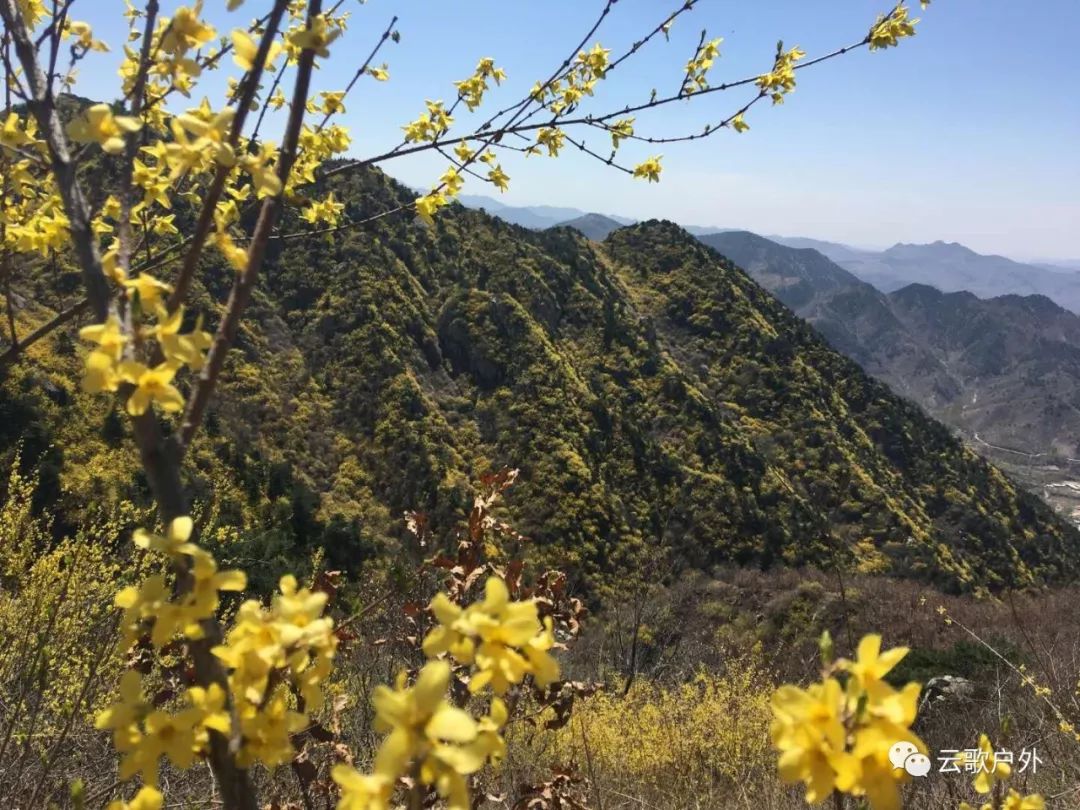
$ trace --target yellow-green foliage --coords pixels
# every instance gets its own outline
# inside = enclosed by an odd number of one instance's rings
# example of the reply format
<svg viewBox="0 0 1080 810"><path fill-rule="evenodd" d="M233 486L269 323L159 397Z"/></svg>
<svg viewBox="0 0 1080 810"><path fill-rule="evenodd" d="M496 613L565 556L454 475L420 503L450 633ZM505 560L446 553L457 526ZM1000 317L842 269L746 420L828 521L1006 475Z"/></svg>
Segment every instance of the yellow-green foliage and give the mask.
<svg viewBox="0 0 1080 810"><path fill-rule="evenodd" d="M572 722L557 733L552 752L557 761L573 760L583 766L589 760L599 784L637 796L649 795L655 786L662 786L666 795L699 796L727 789L744 782L757 782L774 777L775 761L769 746L769 697L771 683L756 657L743 660L730 662L724 673L701 672L690 682L669 686L639 678L624 697L621 689L610 689L576 705Z"/></svg>
<svg viewBox="0 0 1080 810"><path fill-rule="evenodd" d="M41 751L48 747L73 715L79 724L94 704L97 684L114 680L119 661L114 649L115 612L111 601L120 577L135 575L137 566L116 553L110 542L141 516L129 505L123 505L116 513L89 521L75 536L54 540L50 518L33 514L31 506L37 479L19 474L17 457L8 477L6 499L0 506L0 637L6 641L0 648L0 698L7 709L0 731L15 741ZM46 682L48 689L32 688Z"/></svg>

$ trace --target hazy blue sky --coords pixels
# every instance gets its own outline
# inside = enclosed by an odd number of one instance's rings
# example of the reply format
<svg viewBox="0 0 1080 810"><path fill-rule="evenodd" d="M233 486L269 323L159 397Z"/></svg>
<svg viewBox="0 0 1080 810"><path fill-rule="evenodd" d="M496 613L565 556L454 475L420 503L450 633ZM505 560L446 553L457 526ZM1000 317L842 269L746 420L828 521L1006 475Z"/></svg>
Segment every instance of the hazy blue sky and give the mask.
<svg viewBox="0 0 1080 810"><path fill-rule="evenodd" d="M664 157L663 183L646 185L577 154L556 160L507 156L503 166L513 181L502 201L516 205L548 203L635 217L664 217L688 224L742 227L765 233L811 236L870 246L942 239L1017 257L1080 257L1080 61L1074 55L1080 8L1078 0L936 0L921 16L918 36L886 51L853 53L799 73L799 87L782 107L757 106L747 120L753 129L742 135L724 131L703 142L657 147L631 143L621 154L630 163L660 151ZM374 0L354 6L349 32L317 79L319 90L342 87L394 13L402 41L384 49L392 80L384 85L367 79L346 106L356 156L380 152L400 139L399 126L422 112L425 98L453 100L451 80L468 76L479 57L489 55L510 75L507 85L491 95L481 112L510 103L556 66L587 29L604 3L599 0ZM701 0L696 10L680 18L668 43L658 39L603 83L590 109L604 111L658 91L675 90L702 27L725 40L711 76L714 84L767 70L777 38L805 49L811 57L860 39L886 0ZM666 107L637 119L638 133L671 134L697 130L735 109L753 89L744 88ZM617 54L662 19L679 0L621 0L596 37ZM74 13L115 42L123 24L121 0L78 0ZM115 98L115 54L86 62L79 90L87 96ZM424 156L383 164L387 172L412 185L427 185L446 167L443 158ZM266 5L250 0L234 15L223 13L224 0L206 0L209 17L224 30L241 25ZM494 189L471 180L465 191L489 195ZM586 133L587 141L601 147L608 139Z"/></svg>

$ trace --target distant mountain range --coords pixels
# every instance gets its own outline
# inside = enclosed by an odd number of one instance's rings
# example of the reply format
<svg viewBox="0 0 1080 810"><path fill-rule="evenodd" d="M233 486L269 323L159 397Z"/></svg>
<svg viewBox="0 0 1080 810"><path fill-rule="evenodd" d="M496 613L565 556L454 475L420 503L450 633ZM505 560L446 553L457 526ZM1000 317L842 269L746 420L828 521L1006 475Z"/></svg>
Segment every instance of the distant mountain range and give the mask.
<svg viewBox="0 0 1080 810"><path fill-rule="evenodd" d="M635 224L641 220L621 216L600 214L569 207L543 205L531 206L511 206L486 195L460 195L457 199L467 208L482 210L507 222L533 229L543 229L559 226L574 227L591 239L601 241L612 231L620 227ZM725 230L715 226L682 225L683 229L695 236Z"/></svg>
<svg viewBox="0 0 1080 810"><path fill-rule="evenodd" d="M543 205L531 206L509 206L494 198L482 195L461 195L457 198L465 207L484 211L505 221L533 229L544 229L567 223L585 216L597 217L615 222L615 228L635 223L637 220L624 217L590 214L578 208Z"/></svg>
<svg viewBox="0 0 1080 810"><path fill-rule="evenodd" d="M1026 265L998 256L983 256L957 244L902 245L878 252L810 238L762 237L743 230L697 235L701 241L724 255L817 329L830 344L932 414L963 432L974 445L1026 458L1080 456L1080 317L1037 291L1054 285L1051 291L1068 302L1073 283L1080 291L1080 274ZM600 242L622 226L613 217L584 213L559 225L575 228L590 239ZM948 289L965 283L977 293Z"/></svg>
<svg viewBox="0 0 1080 810"><path fill-rule="evenodd" d="M1001 256L980 254L958 243L937 242L922 245L899 243L883 251L864 250L841 244L804 238L768 237L788 247L815 249L861 279L888 293L913 283L925 284L946 292L968 291L983 299L1004 295L1044 295L1072 312L1080 312L1080 273L1066 263L1060 265L1023 263Z"/></svg>
<svg viewBox="0 0 1080 810"><path fill-rule="evenodd" d="M983 299L969 292L945 292L925 284L910 284L886 293L866 283L815 249L783 245L747 232L724 232L699 238L734 262L816 328L833 345L902 394L914 400L938 418L963 430L972 440L1029 454L1080 455L1080 318L1042 295L1007 295ZM884 252L895 257L924 252L904 247ZM948 246L944 253L969 254L966 248ZM1004 268L1001 257L983 257Z"/></svg>

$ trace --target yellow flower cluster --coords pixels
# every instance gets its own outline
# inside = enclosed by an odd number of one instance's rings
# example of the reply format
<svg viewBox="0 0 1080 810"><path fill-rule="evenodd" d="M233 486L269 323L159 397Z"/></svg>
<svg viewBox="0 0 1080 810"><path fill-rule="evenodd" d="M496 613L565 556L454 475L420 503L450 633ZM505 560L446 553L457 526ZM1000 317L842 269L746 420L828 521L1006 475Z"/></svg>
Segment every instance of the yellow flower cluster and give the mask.
<svg viewBox="0 0 1080 810"><path fill-rule="evenodd" d="M371 76L378 81L384 82L389 80L389 72L387 64L383 63L380 67L370 66L365 70L366 74Z"/></svg>
<svg viewBox="0 0 1080 810"><path fill-rule="evenodd" d="M549 157L557 157L564 144L565 134L562 130L556 127L547 127L539 130L537 134L537 146L542 146L547 148Z"/></svg>
<svg viewBox="0 0 1080 810"><path fill-rule="evenodd" d="M451 810L467 810L471 807L467 779L489 762L499 762L506 750L500 733L508 718L508 709L499 696L531 674L539 687L546 686L559 677L559 667L548 652L554 643L552 624L540 622L535 601L511 602L505 582L494 576L486 582L484 599L464 609L440 593L430 605L439 624L423 640L424 653L431 657L447 654L456 662L470 666L469 691L475 694L490 686L493 692L489 713L478 720L446 699L453 671L447 659L432 660L421 669L412 687L407 685L405 673L400 674L394 687L379 686L373 696L376 729L386 734L375 758L373 772L365 775L345 765L337 765L331 774L342 790L338 810L387 810L398 778L410 773L420 784L433 787Z"/></svg>
<svg viewBox="0 0 1080 810"><path fill-rule="evenodd" d="M217 33L214 27L201 18L203 1L198 0L194 5L177 7L172 17L160 16L150 44L156 58L147 78L147 89L149 98L162 98L171 90L179 91L186 96L202 73L203 67L196 52L216 39ZM139 50L128 45L125 49L125 57L119 70L125 94L132 93L139 70ZM160 109L152 105L146 111L149 122L157 129L164 123ZM129 41L134 42L143 36L135 26L135 18L132 14Z"/></svg>
<svg viewBox="0 0 1080 810"><path fill-rule="evenodd" d="M286 48L290 61L296 62L302 50L313 50L320 58L327 58L329 54L328 46L338 38L344 30L344 19L331 17L323 14L314 18L309 29L303 23L299 23L290 29L286 37Z"/></svg>
<svg viewBox="0 0 1080 810"><path fill-rule="evenodd" d="M315 129L305 126L301 129L298 154L288 180L287 191L292 192L300 185L314 182L316 170L327 160L346 151L352 141L347 128L336 124L327 126Z"/></svg>
<svg viewBox="0 0 1080 810"><path fill-rule="evenodd" d="M659 182L662 169L661 160L661 156L654 156L639 164L633 169L633 176L639 178L643 178L650 182Z"/></svg>
<svg viewBox="0 0 1080 810"><path fill-rule="evenodd" d="M122 153L125 147L124 135L136 132L143 126L139 119L127 116L115 116L108 105L103 103L91 106L66 126L67 136L76 143L96 143L108 154L116 155Z"/></svg>
<svg viewBox="0 0 1080 810"><path fill-rule="evenodd" d="M178 768L189 769L197 757L206 753L210 729L228 734L231 723L225 707L225 693L216 683L208 688L192 687L185 691L187 707L173 713L153 708L143 695L141 675L130 669L122 676L119 686L119 700L97 716L96 725L99 729L112 731L114 746L122 755L119 770L120 780L127 780L138 774L146 785L157 788L160 760L167 758Z"/></svg>
<svg viewBox="0 0 1080 810"><path fill-rule="evenodd" d="M798 46L786 51L778 50L772 71L757 78L756 83L763 94L770 94L774 104L782 103L784 96L794 90L796 85L795 70L796 63L807 55Z"/></svg>
<svg viewBox="0 0 1080 810"><path fill-rule="evenodd" d="M453 118L446 110L442 101L426 100L427 112L403 128L406 142L427 142L434 141L448 131L453 122Z"/></svg>
<svg viewBox="0 0 1080 810"><path fill-rule="evenodd" d="M210 730L228 734L231 726L224 690L217 684L185 690L186 707L173 713L152 706L144 697L142 679L138 672L126 671L119 684L119 699L96 717L97 728L112 730L114 745L122 756L119 775L124 781L139 773L145 785L156 789L160 760L167 757L178 768L189 768L196 758L206 753ZM151 643L159 649L179 635L193 640L203 636L201 622L217 612L220 591L244 589L247 578L239 571L219 572L212 555L190 541L193 525L189 516L172 520L164 536L138 529L132 539L141 548L159 553L171 560L188 559L191 587L174 596L163 575L153 575L139 585L126 587L116 594L115 604L122 609L121 630L124 643L130 645L149 630ZM142 791L131 806L153 807L161 794Z"/></svg>
<svg viewBox="0 0 1080 810"><path fill-rule="evenodd" d="M60 35L64 39L72 39L77 48L87 51L108 52L109 48L107 44L94 38L92 28L87 22L67 20Z"/></svg>
<svg viewBox="0 0 1080 810"><path fill-rule="evenodd" d="M255 66L255 60L257 56L258 44L245 30L237 29L232 32L233 60L236 65L245 71L251 71ZM273 63L284 47L280 42L275 41L270 44L264 63L265 70L274 70Z"/></svg>
<svg viewBox="0 0 1080 810"><path fill-rule="evenodd" d="M460 664L472 665L477 670L469 682L469 690L475 694L489 685L497 695L503 695L511 685L521 683L526 675L532 675L538 686L545 687L559 678L559 667L548 651L555 645L551 619L541 624L535 601L511 602L506 584L496 576L486 581L484 599L463 609L440 592L430 605L439 625L426 635L422 645L426 655L433 657L447 653Z"/></svg>
<svg viewBox="0 0 1080 810"><path fill-rule="evenodd" d="M1014 789L1010 789L1000 804L996 807L991 803L987 802L980 805L978 810L1045 810L1046 804L1045 799L1039 794L1024 795ZM976 810L973 806L966 802L961 802L958 810Z"/></svg>
<svg viewBox="0 0 1080 810"><path fill-rule="evenodd" d="M473 75L464 80L454 82L459 95L470 111L475 110L482 102L484 94L489 89L488 78L493 79L498 86L507 76L502 69L495 66L492 58L486 57L480 60Z"/></svg>
<svg viewBox="0 0 1080 810"><path fill-rule="evenodd" d="M45 0L17 0L16 4L26 24L32 28L41 20L51 16L51 14L45 4Z"/></svg>
<svg viewBox="0 0 1080 810"><path fill-rule="evenodd" d="M416 198L414 205L418 216L429 225L433 224L434 215L442 208L448 205L452 199L458 196L464 185L464 178L462 173L467 165L477 160L490 166L486 179L502 191L506 191L510 179L497 161L493 152L486 151L478 155L463 141L455 147L454 152L461 164L448 168L440 178L440 183L429 193Z"/></svg>
<svg viewBox="0 0 1080 810"><path fill-rule="evenodd" d="M175 713L152 708L143 697L140 675L128 671L121 680L119 700L97 717L98 728L113 730L114 745L122 755L120 779L141 774L145 784L156 788L158 763L165 756L178 768L187 768L206 751L209 730L237 737L237 764L246 768L259 761L271 768L289 761L294 754L291 735L307 726L307 713L321 708L324 685L330 675L337 644L332 619L322 616L328 595L299 587L294 577L286 576L280 581L280 591L266 608L254 599L243 602L224 641L211 651L228 668L228 693L218 684L186 690L187 707ZM213 555L189 541L193 527L190 517L174 519L164 536L138 529L133 538L139 547L162 554L174 561L185 561L186 585L174 596L162 575L151 576L139 585L122 589L114 600L124 611L121 623L124 642L130 644L149 630L151 643L159 649L176 637L203 639L202 621L217 614L220 592L244 590L247 577L240 571L219 572ZM152 793L141 798L152 807Z"/></svg>
<svg viewBox="0 0 1080 810"><path fill-rule="evenodd" d="M124 643L129 646L149 629L151 642L157 648L163 647L178 635L191 639L203 637L201 622L215 614L219 605L219 591L242 591L247 585L245 573L235 570L219 572L213 555L189 540L194 526L190 517L180 517L171 522L165 535L155 535L139 528L133 535L134 543L141 548L157 552L174 561L187 557L193 586L184 593L174 597L164 575L160 574L149 577L139 585L125 587L115 596L115 604L124 610L121 622Z"/></svg>
<svg viewBox="0 0 1080 810"><path fill-rule="evenodd" d="M891 10L889 14L879 16L870 30L868 35L869 49L874 50L881 49L898 45L899 40L908 37L915 36L915 26L920 21L916 19L910 19L908 8L901 2Z"/></svg>
<svg viewBox="0 0 1080 810"><path fill-rule="evenodd" d="M103 323L83 327L79 333L81 338L98 345L87 356L82 385L88 393L115 392L124 384L133 386L125 407L131 416L143 415L154 402L167 413L182 410L184 398L172 382L176 374L185 365L196 371L202 368L206 353L212 342L212 335L202 330L201 318L190 333L180 333L183 316L182 306L170 315L161 302L161 297L171 289L148 274L140 274L134 280L122 280L133 300L136 296L142 307L154 307L157 323L138 327L135 343L142 344L151 339L156 340L165 359L160 364L150 367L125 355L125 351L132 339L124 332L117 317L112 315Z"/></svg>
<svg viewBox="0 0 1080 810"><path fill-rule="evenodd" d="M444 207L449 204L449 200L447 196L438 191L434 191L428 194L417 197L414 203L417 214L423 221L429 225L434 225L434 216L440 208Z"/></svg>
<svg viewBox="0 0 1080 810"><path fill-rule="evenodd" d="M670 808L694 807L694 799L704 796L700 806L731 807L730 802L710 791L745 782L748 774L767 771L774 759L768 737L769 711L768 677L754 652L744 659L733 657L725 661L722 673L702 671L686 683L664 684L648 679L636 679L625 695L622 688L603 690L574 705L571 722L552 732L538 735L533 751L537 757L550 756L556 761L569 761L581 747L582 737L587 737L593 767L612 784L649 784L661 789L670 801L655 806Z"/></svg>
<svg viewBox="0 0 1080 810"><path fill-rule="evenodd" d="M828 668L822 681L804 689L791 685L780 686L771 700L773 719L771 734L774 746L779 750L779 774L786 783L805 782L807 802L819 803L835 791L855 796L865 796L873 810L900 810L898 783L908 777L903 769L895 769L889 759L889 750L896 742L907 741L925 755L927 746L909 729L916 715L920 686L914 682L897 691L883 679L908 652L907 647L881 651L881 636L867 635L859 644L855 661L840 660Z"/></svg>
<svg viewBox="0 0 1080 810"><path fill-rule="evenodd" d="M635 120L632 116L614 121L607 127L612 139L613 148L618 149L622 140L632 137L634 133L634 129L633 125Z"/></svg>
<svg viewBox="0 0 1080 810"><path fill-rule="evenodd" d="M51 177L41 178L33 168L48 156L47 144L37 137L37 125L32 117L23 118L13 111L0 121L0 159L5 182L4 210L0 212L0 220L4 224L1 248L22 253L36 252L44 256L69 246L69 222L56 186Z"/></svg>
<svg viewBox="0 0 1080 810"><path fill-rule="evenodd" d="M338 224L341 214L344 209L344 204L337 201L332 191L325 200L315 201L308 205L301 214L301 218L313 225L324 224L332 227Z"/></svg>
<svg viewBox="0 0 1080 810"><path fill-rule="evenodd" d="M235 709L240 721L241 746L237 762L244 768L258 760L271 767L290 761L293 751L290 735L304 727L307 712L319 710L323 701L322 687L330 675L337 642L331 618L322 616L327 600L327 594L299 587L295 578L287 574L279 583L280 593L274 596L268 609L255 600L244 601L223 643L212 651L230 670L229 683ZM287 685L299 696L298 711L290 708Z"/></svg>
<svg viewBox="0 0 1080 810"><path fill-rule="evenodd" d="M590 51L580 51L574 61L563 75L546 84L536 83L531 90L531 98L539 102L556 114L560 115L576 104L585 96L592 96L597 82L605 77L609 67L610 49L605 49L597 42Z"/></svg>
<svg viewBox="0 0 1080 810"><path fill-rule="evenodd" d="M332 776L343 790L339 810L373 810L387 807L397 779L409 772L410 766L416 764L415 774L422 784L434 786L452 810L467 810L471 807L466 777L480 770L488 760L498 761L506 749L499 732L507 719L507 706L498 698L492 698L490 714L478 721L445 699L452 672L447 661L432 661L422 668L414 685L407 686L403 672L394 687L378 686L373 696L376 730L387 734L377 753L372 774L363 775L346 766L336 766Z"/></svg>
<svg viewBox="0 0 1080 810"><path fill-rule="evenodd" d="M686 64L686 76L683 87L683 93L691 94L708 88L707 74L719 55L719 48L722 38L716 38L702 45L692 59Z"/></svg>
<svg viewBox="0 0 1080 810"><path fill-rule="evenodd" d="M154 787L144 786L129 803L119 800L110 802L105 810L161 810L164 803L164 798L161 792Z"/></svg>

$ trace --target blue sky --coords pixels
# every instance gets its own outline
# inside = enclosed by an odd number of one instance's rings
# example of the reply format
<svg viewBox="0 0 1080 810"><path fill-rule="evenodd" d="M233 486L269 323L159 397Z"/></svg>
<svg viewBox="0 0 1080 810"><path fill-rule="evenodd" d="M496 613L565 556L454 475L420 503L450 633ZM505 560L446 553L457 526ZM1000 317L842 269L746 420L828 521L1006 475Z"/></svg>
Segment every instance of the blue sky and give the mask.
<svg viewBox="0 0 1080 810"><path fill-rule="evenodd" d="M633 180L581 155L566 155L558 160L508 155L502 163L512 186L500 199L510 205L553 204L640 218L664 217L688 224L747 228L763 233L809 236L868 246L942 239L1020 258L1080 258L1080 62L1075 57L1075 31L1080 29L1080 3L1075 0L937 0L923 13L917 36L888 51L858 51L799 73L799 86L783 106L758 105L747 118L752 130L740 136L726 130L705 141L656 147L631 143L620 155L628 164L661 152L665 169L660 185ZM391 82L364 81L349 100L343 120L353 131L355 156L379 153L398 142L401 125L421 113L425 98L453 100L452 80L468 76L480 56L492 56L510 77L480 112L507 105L553 69L587 30L604 3L597 0L371 0L363 6L353 1L350 29L318 76L317 89L340 89L393 15L399 15L400 44L389 44L379 57L390 65ZM812 57L860 39L888 0L743 0L701 0L695 10L679 19L668 43L659 38L601 84L590 108L600 113L677 86L702 28L725 39L711 77L714 84L767 70L777 39L803 48ZM744 88L671 105L637 118L638 133L672 134L697 131L738 107L752 90ZM595 37L618 54L680 3L676 0L621 0ZM122 0L77 0L73 16L90 22L99 36L115 43L123 38ZM84 62L78 92L105 100L117 96L114 53ZM444 170L446 160L429 154L382 164L385 171L414 186L428 185ZM207 14L223 31L242 25L266 4L250 0L235 14L223 13L224 0L206 0ZM220 104L220 77L203 84L214 105ZM500 195L477 180L469 182L467 193ZM585 132L587 142L601 148L607 139ZM462 133L471 119L458 116Z"/></svg>

